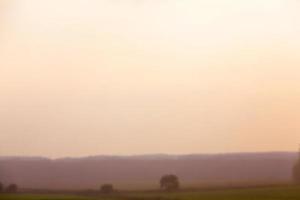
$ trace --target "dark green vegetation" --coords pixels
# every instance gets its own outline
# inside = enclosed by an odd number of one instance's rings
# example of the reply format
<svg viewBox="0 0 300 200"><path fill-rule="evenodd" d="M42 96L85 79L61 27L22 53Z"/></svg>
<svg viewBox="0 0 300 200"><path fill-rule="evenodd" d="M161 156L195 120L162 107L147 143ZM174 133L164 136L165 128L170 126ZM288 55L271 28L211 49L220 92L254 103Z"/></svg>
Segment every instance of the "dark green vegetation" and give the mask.
<svg viewBox="0 0 300 200"><path fill-rule="evenodd" d="M0 195L0 200L203 200L268 200L293 200L300 199L300 186L283 186L281 187L255 188L249 189L234 189L212 190L214 189L200 191L188 192L164 192L166 193L158 192L126 192L117 194L109 195L84 196L52 195L40 195L18 194Z"/></svg>

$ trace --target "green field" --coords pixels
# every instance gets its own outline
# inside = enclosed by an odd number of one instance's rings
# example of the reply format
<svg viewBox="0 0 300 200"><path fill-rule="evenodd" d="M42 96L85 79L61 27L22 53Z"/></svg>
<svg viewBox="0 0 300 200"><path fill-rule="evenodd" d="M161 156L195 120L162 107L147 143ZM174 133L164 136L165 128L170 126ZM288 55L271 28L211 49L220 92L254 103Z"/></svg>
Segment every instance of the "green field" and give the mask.
<svg viewBox="0 0 300 200"><path fill-rule="evenodd" d="M95 196L90 197L65 195L45 195L23 194L10 194L12 195L4 194L0 195L0 200L144 200L142 199L149 200L296 200L300 199L300 187L296 186L286 186L284 187L255 188L251 189L234 189L212 190L208 190L193 192L160 193L150 192L122 193L109 196L105 195Z"/></svg>

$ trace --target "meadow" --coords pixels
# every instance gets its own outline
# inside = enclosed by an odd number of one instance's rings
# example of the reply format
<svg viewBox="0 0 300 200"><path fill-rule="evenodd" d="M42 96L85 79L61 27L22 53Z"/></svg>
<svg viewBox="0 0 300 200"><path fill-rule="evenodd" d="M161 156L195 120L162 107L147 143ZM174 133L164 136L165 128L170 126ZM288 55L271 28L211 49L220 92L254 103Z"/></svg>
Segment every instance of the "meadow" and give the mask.
<svg viewBox="0 0 300 200"><path fill-rule="evenodd" d="M72 195L38 194L0 194L0 200L295 200L300 199L300 186L283 186L279 187L277 186L275 187L258 188L238 189L213 189L197 191L193 191L187 192L187 191L167 193L157 192L121 192L117 194L109 195Z"/></svg>

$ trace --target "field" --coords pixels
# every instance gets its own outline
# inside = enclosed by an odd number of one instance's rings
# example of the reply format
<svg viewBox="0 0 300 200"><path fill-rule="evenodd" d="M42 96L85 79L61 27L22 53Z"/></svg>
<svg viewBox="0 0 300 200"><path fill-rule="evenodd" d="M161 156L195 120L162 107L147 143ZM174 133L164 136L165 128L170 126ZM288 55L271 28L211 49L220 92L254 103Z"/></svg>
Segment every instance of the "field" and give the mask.
<svg viewBox="0 0 300 200"><path fill-rule="evenodd" d="M187 192L166 193L150 192L126 192L118 194L112 195L85 196L59 195L53 195L16 194L4 194L0 195L0 200L144 200L142 199L149 200L295 200L300 199L300 187L296 186L287 186L283 187L273 187L263 188L241 189L233 189L213 190L213 189L201 191Z"/></svg>

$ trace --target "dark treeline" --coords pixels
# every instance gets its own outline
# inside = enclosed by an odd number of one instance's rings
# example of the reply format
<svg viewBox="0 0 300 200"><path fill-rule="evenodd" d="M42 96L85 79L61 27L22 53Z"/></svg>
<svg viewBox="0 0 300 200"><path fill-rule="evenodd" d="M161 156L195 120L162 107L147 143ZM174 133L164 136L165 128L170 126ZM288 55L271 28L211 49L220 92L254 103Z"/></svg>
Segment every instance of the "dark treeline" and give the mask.
<svg viewBox="0 0 300 200"><path fill-rule="evenodd" d="M0 158L0 180L4 183L16 183L24 188L61 189L83 189L99 187L99 184L109 183L134 185L143 183L155 186L162 175L172 173L180 177L180 182L184 184L190 183L223 182L263 182L277 182L290 181L292 177L292 169L297 158L297 153L242 153L240 154L204 155L170 156L164 155L140 156L111 157L107 156L97 156L93 157L60 159L53 160L44 158Z"/></svg>

